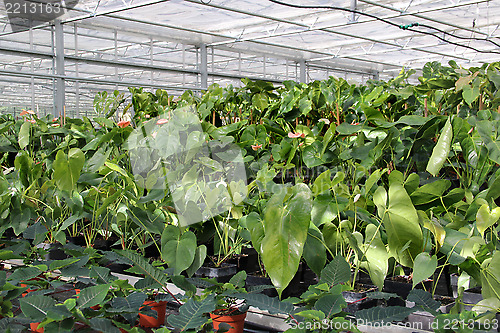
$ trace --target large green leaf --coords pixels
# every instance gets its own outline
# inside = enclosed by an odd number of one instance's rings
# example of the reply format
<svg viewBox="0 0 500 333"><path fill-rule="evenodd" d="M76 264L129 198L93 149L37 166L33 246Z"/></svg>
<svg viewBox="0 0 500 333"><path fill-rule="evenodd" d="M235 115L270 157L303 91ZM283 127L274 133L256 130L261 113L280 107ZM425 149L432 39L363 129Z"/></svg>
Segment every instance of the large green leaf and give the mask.
<svg viewBox="0 0 500 333"><path fill-rule="evenodd" d="M477 212L476 217L476 227L482 236L484 237L484 233L488 228L493 226L500 218L500 207L496 207L490 212L488 204L483 204Z"/></svg>
<svg viewBox="0 0 500 333"><path fill-rule="evenodd" d="M189 277L193 276L198 269L204 264L206 257L207 252L207 248L206 246L202 244L196 248L194 259L192 263L188 269L186 271Z"/></svg>
<svg viewBox="0 0 500 333"><path fill-rule="evenodd" d="M417 308L409 308L398 306L392 306L390 307L375 307L358 311L356 313L356 317L358 321L366 325L376 323L389 323L395 321L401 322L409 316L413 312L417 311Z"/></svg>
<svg viewBox="0 0 500 333"><path fill-rule="evenodd" d="M42 320L46 317L49 310L54 307L56 303L54 299L50 297L46 296L31 296L20 299L20 306L23 313L26 317L36 320Z"/></svg>
<svg viewBox="0 0 500 333"><path fill-rule="evenodd" d="M157 283L162 286L166 285L168 280L166 274L159 269L153 266L142 256L134 252L127 250L120 251L115 251L133 263L134 267L138 269L151 278Z"/></svg>
<svg viewBox="0 0 500 333"><path fill-rule="evenodd" d="M330 193L325 193L317 196L314 200L311 214L312 222L318 227L326 223L333 221L337 217L339 213L345 210L349 204L349 199L345 197L341 196L337 196L333 197Z"/></svg>
<svg viewBox="0 0 500 333"><path fill-rule="evenodd" d="M500 121L481 120L476 123L476 129L487 148L489 154L489 158L496 163L500 165Z"/></svg>
<svg viewBox="0 0 500 333"><path fill-rule="evenodd" d="M63 190L70 191L74 188L79 177L85 161L85 157L83 153L80 149L76 148L71 148L67 155L61 150L58 151L55 159L53 165L53 171L54 169L53 177L59 189Z"/></svg>
<svg viewBox="0 0 500 333"><path fill-rule="evenodd" d="M453 135L453 131L450 116L447 120L435 147L434 148L431 156L428 162L426 170L433 175L436 176L439 172L443 166L447 158L451 148L451 144Z"/></svg>
<svg viewBox="0 0 500 333"><path fill-rule="evenodd" d="M331 175L331 173L329 169L319 175L315 180L312 187L312 192L314 197L318 196L318 195L330 190L332 186Z"/></svg>
<svg viewBox="0 0 500 333"><path fill-rule="evenodd" d="M27 281L40 275L41 271L38 267L19 267L9 276L8 280L17 282L22 281Z"/></svg>
<svg viewBox="0 0 500 333"><path fill-rule="evenodd" d="M12 208L11 215L10 224L16 235L20 234L26 230L31 219L32 212L29 207L22 208L22 206L16 205Z"/></svg>
<svg viewBox="0 0 500 333"><path fill-rule="evenodd" d="M484 299L493 298L500 299L500 252L496 251L491 258L485 260L482 265L481 276L482 294Z"/></svg>
<svg viewBox="0 0 500 333"><path fill-rule="evenodd" d="M427 311L434 313L439 308L441 304L437 301L433 299L432 295L428 292L420 289L415 289L411 290L407 298L408 301L413 302L417 305L422 307Z"/></svg>
<svg viewBox="0 0 500 333"><path fill-rule="evenodd" d="M434 254L432 257L426 252L422 252L416 256L414 260L413 273L413 278L412 280L413 284L413 288L418 284L433 275L437 267L438 262L436 257Z"/></svg>
<svg viewBox="0 0 500 333"><path fill-rule="evenodd" d="M114 326L111 320L106 318L91 318L90 320L90 324L91 328L99 332L113 333L117 333L122 332L115 326Z"/></svg>
<svg viewBox="0 0 500 333"><path fill-rule="evenodd" d="M327 319L338 313L342 311L347 305L342 294L332 295L334 294L326 294L319 299L315 304L314 308L319 311L322 311L325 315Z"/></svg>
<svg viewBox="0 0 500 333"><path fill-rule="evenodd" d="M265 236L264 227L264 223L259 214L255 212L251 212L249 215L243 216L240 220L240 224L244 227L249 231L253 247L261 255L261 249L262 241Z"/></svg>
<svg viewBox="0 0 500 333"><path fill-rule="evenodd" d="M189 268L194 261L197 247L196 240L196 236L192 231L187 231L182 234L180 234L179 228L171 225L169 225L163 230L161 247L162 257L168 265L174 269L174 274L178 275L183 271Z"/></svg>
<svg viewBox="0 0 500 333"><path fill-rule="evenodd" d="M388 266L389 254L380 236L377 226L370 224L366 226L365 237L365 243L363 247L365 251L366 267L373 283L381 290L383 289L384 281L388 271Z"/></svg>
<svg viewBox="0 0 500 333"><path fill-rule="evenodd" d="M277 290L280 295L292 279L297 271L307 237L308 230L311 219L312 195L308 186L304 184L297 184L292 189L291 198L285 200L286 193L276 193L269 201L264 216L265 236L262 241L262 257L265 268Z"/></svg>
<svg viewBox="0 0 500 333"><path fill-rule="evenodd" d="M86 308L94 306L102 303L110 289L111 284L105 284L101 285L98 285L86 288L82 290L78 296L77 304L78 308Z"/></svg>
<svg viewBox="0 0 500 333"><path fill-rule="evenodd" d="M30 137L31 123L29 122L24 122L21 126L19 133L18 142L21 149L23 149L28 146L28 145L30 141Z"/></svg>
<svg viewBox="0 0 500 333"><path fill-rule="evenodd" d="M125 297L117 297L112 300L111 307L107 311L115 313L123 313L127 312L138 313L140 308L143 304L147 297L147 295L143 293L139 292L135 292Z"/></svg>
<svg viewBox="0 0 500 333"><path fill-rule="evenodd" d="M326 249L321 231L311 222L309 229L308 234L305 245L304 244L303 256L307 264L315 273L319 275L325 264L326 260Z"/></svg>
<svg viewBox="0 0 500 333"><path fill-rule="evenodd" d="M349 281L351 277L351 271L349 265L343 256L338 255L321 271L321 278L320 283L325 283L329 285L329 286L333 286L337 284L344 283Z"/></svg>
<svg viewBox="0 0 500 333"><path fill-rule="evenodd" d="M179 309L179 315L172 315L168 316L167 320L169 324L176 328L180 329L180 331L184 331L192 329L196 329L200 327L206 323L208 319L203 315L215 310L216 304L215 295L209 295L208 297L200 301L196 301L191 298L183 305Z"/></svg>
<svg viewBox="0 0 500 333"><path fill-rule="evenodd" d="M439 180L426 184L418 188L411 193L411 198L414 205L420 205L428 203L433 201L443 196L445 192L450 186L451 184L449 180Z"/></svg>
<svg viewBox="0 0 500 333"><path fill-rule="evenodd" d="M312 168L326 163L328 158L329 157L322 153L324 150L321 141L315 141L304 149L302 156L303 161L308 168Z"/></svg>
<svg viewBox="0 0 500 333"><path fill-rule="evenodd" d="M248 305L258 308L262 310L267 311L271 314L290 314L293 310L293 305L288 302L283 302L275 297L270 297L264 294L251 293L247 294L235 294L234 297L242 299L245 299Z"/></svg>
<svg viewBox="0 0 500 333"><path fill-rule="evenodd" d="M423 242L423 236L417 213L403 185L397 182L391 182L388 194L383 187L379 187L374 194L374 202L379 210L378 213L382 219L385 230L387 234L389 249L389 253L400 263L408 267L413 267L413 260L418 253L422 252Z"/></svg>

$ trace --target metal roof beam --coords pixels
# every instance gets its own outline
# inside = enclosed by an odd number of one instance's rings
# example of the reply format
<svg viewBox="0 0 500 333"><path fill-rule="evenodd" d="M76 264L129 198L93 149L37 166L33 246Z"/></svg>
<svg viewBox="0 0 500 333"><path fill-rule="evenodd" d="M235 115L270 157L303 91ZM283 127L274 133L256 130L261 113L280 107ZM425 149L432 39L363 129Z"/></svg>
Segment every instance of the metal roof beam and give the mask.
<svg viewBox="0 0 500 333"><path fill-rule="evenodd" d="M465 30L471 32L488 36L488 34L471 28L464 27L451 23L436 19L428 17L418 13L410 13L409 15L430 21L444 25L456 28L456 29ZM402 13L402 11L398 9L391 6L385 5L379 2L375 2L368 0L359 0L359 1L375 6L380 7L385 9ZM454 5L453 8L458 6L459 5ZM485 1L488 2L490 1Z"/></svg>
<svg viewBox="0 0 500 333"><path fill-rule="evenodd" d="M396 47L402 47L396 43L392 43L385 41L381 41L376 39L354 35L333 30L324 28L311 28L306 24L301 23L279 18L275 18L265 15L257 14L246 11L208 3L209 4L202 4L204 5L216 8L248 15L264 18L280 22L307 28L306 32L308 31L317 30L352 38L356 38L368 41L391 46ZM430 50L420 49L418 47L413 50L430 54L436 54L435 52ZM233 40L233 43L238 43L241 41L245 41L258 42L254 39L250 38L246 40L244 39L239 39ZM186 1L199 4L196 0L184 0ZM211 46L221 45L219 43L212 43ZM336 55L331 55L331 57L336 58ZM348 59L353 59L350 57L344 57ZM359 61L364 61L362 60L356 59ZM268 38L269 36L265 37Z"/></svg>
<svg viewBox="0 0 500 333"><path fill-rule="evenodd" d="M180 27L167 24L147 21L113 14L114 15L105 15L116 19L139 23L162 27L204 35L209 35L215 37L229 39L234 39L234 37L217 33L210 32L189 28ZM253 43L265 46L270 46L285 49L298 51L302 53L304 52L318 54L328 56L335 57L335 54L325 52L286 45L274 43L259 41L250 41ZM383 62L374 62L367 60L351 59L369 63L373 63L383 65L397 67L401 67L400 65L387 63ZM301 60L296 57L290 57L290 60L294 60L296 61ZM270 54L276 57L276 53L267 53L268 55ZM259 54L263 54L263 52L259 52ZM230 50L235 51L234 49L228 49ZM249 50L248 53L252 53Z"/></svg>

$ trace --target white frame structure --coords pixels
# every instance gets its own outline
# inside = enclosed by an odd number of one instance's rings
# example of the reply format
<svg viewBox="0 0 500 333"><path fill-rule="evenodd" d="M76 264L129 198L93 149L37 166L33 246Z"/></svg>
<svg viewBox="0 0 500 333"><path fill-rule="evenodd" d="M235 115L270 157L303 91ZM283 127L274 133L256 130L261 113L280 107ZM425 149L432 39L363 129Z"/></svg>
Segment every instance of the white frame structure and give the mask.
<svg viewBox="0 0 500 333"><path fill-rule="evenodd" d="M278 84L286 80L308 82L334 75L363 82L369 79L388 79L395 76L404 68L421 69L428 60L444 63L453 60L466 68L500 60L500 0L282 0L286 5L264 0L82 0L58 19L21 31L13 31L3 2L0 3L0 111L17 114L23 109L34 109L41 115L66 113L71 116L91 115L94 95L99 91L125 90L130 86L140 86L150 89L162 88L177 95L188 89L198 92L213 83L240 85L243 78L266 80ZM39 3L47 0L25 0ZM422 26L409 26L416 22ZM297 8L306 6L317 8Z"/></svg>

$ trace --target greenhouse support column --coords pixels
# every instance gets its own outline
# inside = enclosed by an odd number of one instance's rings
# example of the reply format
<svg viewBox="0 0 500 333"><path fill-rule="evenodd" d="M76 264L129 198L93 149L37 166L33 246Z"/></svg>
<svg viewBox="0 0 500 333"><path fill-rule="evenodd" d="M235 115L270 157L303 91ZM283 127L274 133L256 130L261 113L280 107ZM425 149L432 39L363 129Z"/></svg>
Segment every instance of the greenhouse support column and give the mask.
<svg viewBox="0 0 500 333"><path fill-rule="evenodd" d="M60 20L55 20L55 47L56 75L60 76L64 76L64 34L62 25ZM55 110L56 114L54 116L64 115L65 95L65 80L61 77L57 77L56 80L55 105L56 106Z"/></svg>
<svg viewBox="0 0 500 333"><path fill-rule="evenodd" d="M31 110L35 112L35 91L34 76L31 76L30 80L31 98ZM29 32L29 36L30 50L32 51L34 50L33 35L33 29L34 28L30 27ZM34 61L33 56L30 56L30 72L34 74Z"/></svg>
<svg viewBox="0 0 500 333"><path fill-rule="evenodd" d="M352 12L351 15L350 19L350 23L356 22L356 18L357 4L357 0L351 0L351 3L350 8Z"/></svg>
<svg viewBox="0 0 500 333"><path fill-rule="evenodd" d="M208 87L208 57L206 44L201 44L200 47L200 64L201 84L201 89L205 91Z"/></svg>
<svg viewBox="0 0 500 333"><path fill-rule="evenodd" d="M299 81L302 83L306 83L306 64L305 60L300 60L299 62L300 72Z"/></svg>

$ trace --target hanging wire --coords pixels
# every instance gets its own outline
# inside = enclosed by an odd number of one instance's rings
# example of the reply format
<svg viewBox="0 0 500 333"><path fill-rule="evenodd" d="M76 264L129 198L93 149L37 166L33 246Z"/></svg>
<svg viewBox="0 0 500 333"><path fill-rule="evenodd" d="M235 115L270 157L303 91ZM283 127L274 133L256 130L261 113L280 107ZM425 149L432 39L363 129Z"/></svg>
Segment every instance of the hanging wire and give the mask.
<svg viewBox="0 0 500 333"><path fill-rule="evenodd" d="M484 42L488 42L500 48L500 44L490 39L484 38L460 36L429 25L416 22L405 25L401 25L373 14L363 12L353 9L335 6L323 5L302 5L292 4L278 0L268 0L271 2L277 4L294 8L305 9L326 9L342 11L364 16L374 19L403 30L406 30L422 34L432 36L442 41L452 45L469 49L479 53L489 53L500 54L500 51L494 50L481 50L469 45L464 45L450 40L430 32L413 28L415 27L421 27L436 31L444 35L459 39L483 41Z"/></svg>

